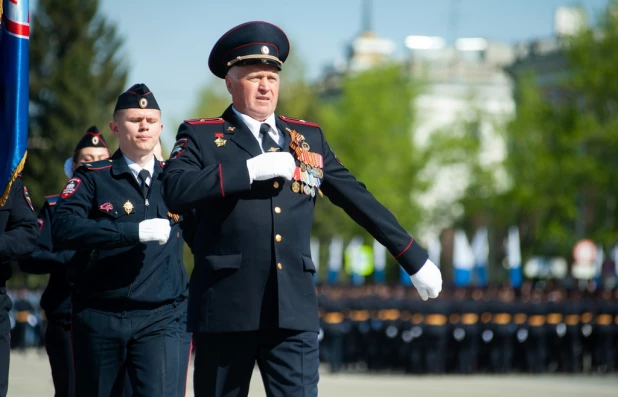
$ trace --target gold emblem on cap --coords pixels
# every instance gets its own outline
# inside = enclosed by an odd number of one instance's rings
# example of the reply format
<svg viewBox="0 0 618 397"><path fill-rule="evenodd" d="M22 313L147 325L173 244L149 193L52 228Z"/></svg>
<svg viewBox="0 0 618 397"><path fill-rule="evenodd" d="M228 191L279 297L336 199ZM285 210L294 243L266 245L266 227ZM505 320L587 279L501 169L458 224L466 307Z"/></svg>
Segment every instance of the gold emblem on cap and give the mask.
<svg viewBox="0 0 618 397"><path fill-rule="evenodd" d="M124 203L123 207L127 214L129 214L133 211L134 207L132 203L131 203L128 199L126 203Z"/></svg>
<svg viewBox="0 0 618 397"><path fill-rule="evenodd" d="M143 109L147 107L148 106L148 102L146 98L142 97L139 101L139 107Z"/></svg>
<svg viewBox="0 0 618 397"><path fill-rule="evenodd" d="M95 136L91 139L92 144L96 146L99 142L99 138Z"/></svg>
<svg viewBox="0 0 618 397"><path fill-rule="evenodd" d="M261 47L261 53L265 55L268 55L269 53L270 52L268 47L264 45L264 46Z"/></svg>
<svg viewBox="0 0 618 397"><path fill-rule="evenodd" d="M226 145L226 140L220 137L219 137L215 139L214 142L215 143L217 147L221 147Z"/></svg>

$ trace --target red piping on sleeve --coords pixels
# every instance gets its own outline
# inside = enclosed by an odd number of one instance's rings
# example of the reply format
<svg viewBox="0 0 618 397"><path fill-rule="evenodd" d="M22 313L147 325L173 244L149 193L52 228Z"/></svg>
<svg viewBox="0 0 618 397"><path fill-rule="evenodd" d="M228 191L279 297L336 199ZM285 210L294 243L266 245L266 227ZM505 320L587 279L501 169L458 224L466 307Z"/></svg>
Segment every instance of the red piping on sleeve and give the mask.
<svg viewBox="0 0 618 397"><path fill-rule="evenodd" d="M404 250L402 251L396 256L393 258L397 259L405 253L410 247L414 241L414 238L411 239L411 240Z"/></svg>
<svg viewBox="0 0 618 397"><path fill-rule="evenodd" d="M222 171L222 166L223 165L219 164L219 171L220 183L220 187L222 195L222 197L225 197L223 182Z"/></svg>

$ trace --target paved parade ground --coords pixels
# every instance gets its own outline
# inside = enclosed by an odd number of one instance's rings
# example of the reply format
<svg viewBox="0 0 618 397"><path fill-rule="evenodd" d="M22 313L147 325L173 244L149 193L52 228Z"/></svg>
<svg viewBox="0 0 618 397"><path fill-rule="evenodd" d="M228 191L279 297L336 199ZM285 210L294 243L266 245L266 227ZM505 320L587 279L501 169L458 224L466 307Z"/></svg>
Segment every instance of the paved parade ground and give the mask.
<svg viewBox="0 0 618 397"><path fill-rule="evenodd" d="M321 375L320 390L321 397L449 397L453 396L472 397L602 397L616 397L618 393L618 375L597 376L587 375L569 376L565 375L543 376L521 375L495 376L488 375L468 376L432 376L374 375L363 373L329 375L325 369ZM53 389L46 355L30 350L27 354L12 353L9 393L9 397L53 397ZM265 397L257 370L252 379L250 397ZM193 397L191 385L186 397Z"/></svg>

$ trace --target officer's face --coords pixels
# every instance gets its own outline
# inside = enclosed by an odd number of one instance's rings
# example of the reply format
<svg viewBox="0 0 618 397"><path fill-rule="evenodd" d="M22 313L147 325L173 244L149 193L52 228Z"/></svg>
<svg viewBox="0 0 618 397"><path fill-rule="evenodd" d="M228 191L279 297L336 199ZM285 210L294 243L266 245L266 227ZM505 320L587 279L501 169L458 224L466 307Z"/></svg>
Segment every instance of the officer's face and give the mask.
<svg viewBox="0 0 618 397"><path fill-rule="evenodd" d="M93 162L103 160L109 158L109 151L107 148L99 147L85 147L80 150L72 165L73 170L80 166L80 163L85 162Z"/></svg>
<svg viewBox="0 0 618 397"><path fill-rule="evenodd" d="M226 77L226 86L232 97L232 101L235 108L240 112L260 121L264 121L269 116L274 113L278 101L279 85L279 77L278 70L275 66L269 65L248 65L246 66L238 66L231 68Z"/></svg>
<svg viewBox="0 0 618 397"><path fill-rule="evenodd" d="M144 109L133 108L117 111L114 115L114 120L110 122L110 128L119 141L119 146L124 155L134 154L138 156L143 156L152 154L158 142L163 126L160 121L161 113L158 109Z"/></svg>

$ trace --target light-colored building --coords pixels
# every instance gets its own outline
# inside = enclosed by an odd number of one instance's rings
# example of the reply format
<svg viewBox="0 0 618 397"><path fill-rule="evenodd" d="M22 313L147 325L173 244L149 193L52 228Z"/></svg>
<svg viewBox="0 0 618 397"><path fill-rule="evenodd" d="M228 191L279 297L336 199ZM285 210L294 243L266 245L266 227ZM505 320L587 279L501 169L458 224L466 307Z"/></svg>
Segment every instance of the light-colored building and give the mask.
<svg viewBox="0 0 618 397"><path fill-rule="evenodd" d="M500 190L507 187L506 174L501 166L506 154L506 147L500 128L513 116L514 108L511 80L503 68L513 62L513 51L510 45L488 41L483 38L460 38L448 46L442 37L407 36L405 44L409 51L407 63L410 76L420 84L420 93L416 97L414 106L416 114L413 130L415 142L421 148L426 147L435 133L442 131L456 135L473 133L480 141L479 159L473 159L493 173L495 184L492 188ZM455 204L470 184L471 171L466 164L445 165L431 162L425 170L425 177L432 182L432 187L416 198L428 213L440 214L431 218L427 227L435 232L449 226L464 210Z"/></svg>
<svg viewBox="0 0 618 397"><path fill-rule="evenodd" d="M567 7L558 7L555 13L554 24L554 33L552 37L536 39L528 42L517 43L514 48L515 60L504 69L517 81L518 77L529 73L533 74L537 84L541 89L546 99L554 103L559 102L565 93L560 83L569 76L568 61L564 51L565 37L575 34L581 29L587 27L585 12L581 8Z"/></svg>
<svg viewBox="0 0 618 397"><path fill-rule="evenodd" d="M416 145L426 147L433 133L443 130L453 134L463 134L463 123L476 123L478 130L474 132L480 140L482 149L478 161L494 173L497 188L507 188L506 174L500 166L506 155L506 146L497 127L513 116L514 108L511 79L503 69L514 61L513 48L505 44L492 42L482 38L460 38L451 45L447 45L446 40L440 37L410 36L401 45L408 49L404 61L411 78L419 84L420 90L413 105L417 119L411 129ZM455 204L469 185L470 173L466 166L461 164L446 166L431 163L426 166L425 175L432 185L428 191L415 197L424 209L424 213L437 215L428 217L426 228L431 235L447 227L462 214L462 209ZM396 61L394 55L398 45L389 39L380 38L371 28L370 4L366 1L361 32L349 45L345 60L338 62L326 70L318 87L324 97L339 95L341 78L346 74L360 72L377 66Z"/></svg>

